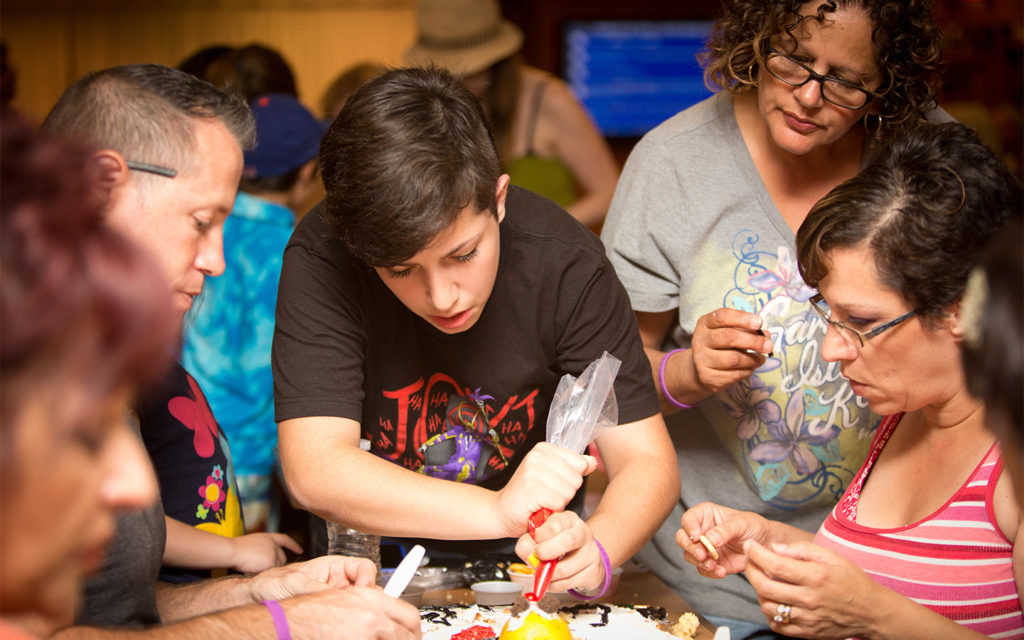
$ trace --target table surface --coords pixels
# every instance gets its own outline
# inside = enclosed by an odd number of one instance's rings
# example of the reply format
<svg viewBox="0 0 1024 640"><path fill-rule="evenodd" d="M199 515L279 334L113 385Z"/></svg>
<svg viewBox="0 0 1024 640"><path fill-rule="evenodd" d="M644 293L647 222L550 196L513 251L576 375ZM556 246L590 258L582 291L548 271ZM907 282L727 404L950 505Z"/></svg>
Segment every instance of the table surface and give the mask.
<svg viewBox="0 0 1024 640"><path fill-rule="evenodd" d="M654 575L646 571L627 571L622 574L618 588L614 594L601 601L611 604L652 605L665 608L669 619L674 621L684 612L696 612L689 604ZM422 606L441 606L457 604L468 605L475 604L474 596L469 588L428 591L423 594ZM714 626L701 617L701 626L695 636L695 640L712 640L714 633Z"/></svg>

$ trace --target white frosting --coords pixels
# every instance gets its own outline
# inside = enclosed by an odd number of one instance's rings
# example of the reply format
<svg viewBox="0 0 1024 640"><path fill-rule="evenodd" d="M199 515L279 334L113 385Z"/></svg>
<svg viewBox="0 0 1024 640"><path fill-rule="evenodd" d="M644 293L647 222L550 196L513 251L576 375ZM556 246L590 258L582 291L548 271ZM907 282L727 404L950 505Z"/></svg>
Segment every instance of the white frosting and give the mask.
<svg viewBox="0 0 1024 640"><path fill-rule="evenodd" d="M604 626L592 626L601 622L601 615L599 611L584 610L568 621L572 637L576 640L621 640L625 638L632 640L667 640L676 637L659 629L657 623L648 619L633 609L626 607L610 606L611 610L608 616L608 624ZM481 607L474 605L466 607L445 607L454 614L447 625L429 620L429 609L421 610L423 621L421 627L423 640L450 640L451 636L474 625L485 625L491 627L498 635L507 620L511 617L507 607Z"/></svg>

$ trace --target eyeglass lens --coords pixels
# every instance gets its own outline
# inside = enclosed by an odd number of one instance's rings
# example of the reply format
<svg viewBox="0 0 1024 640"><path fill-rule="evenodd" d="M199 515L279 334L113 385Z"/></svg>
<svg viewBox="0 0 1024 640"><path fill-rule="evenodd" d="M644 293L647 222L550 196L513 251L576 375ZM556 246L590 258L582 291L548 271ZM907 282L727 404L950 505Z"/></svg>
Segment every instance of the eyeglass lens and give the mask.
<svg viewBox="0 0 1024 640"><path fill-rule="evenodd" d="M871 98L867 90L853 86L832 77L819 75L799 62L783 54L772 51L765 62L769 72L778 79L792 86L801 86L813 79L821 83L823 97L828 101L838 106L850 109L858 109L864 106Z"/></svg>
<svg viewBox="0 0 1024 640"><path fill-rule="evenodd" d="M855 346L864 346L864 337L857 331L847 326L841 322L831 320L831 309L828 303L824 299L819 296L814 296L810 301L816 312L830 325L836 329L840 336Z"/></svg>

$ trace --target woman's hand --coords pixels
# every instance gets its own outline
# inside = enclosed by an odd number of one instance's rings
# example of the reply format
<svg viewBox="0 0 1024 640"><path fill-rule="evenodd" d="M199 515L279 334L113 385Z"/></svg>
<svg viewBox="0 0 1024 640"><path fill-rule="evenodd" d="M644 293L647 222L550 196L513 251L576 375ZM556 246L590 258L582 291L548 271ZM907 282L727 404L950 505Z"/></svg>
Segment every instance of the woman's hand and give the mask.
<svg viewBox="0 0 1024 640"><path fill-rule="evenodd" d="M721 308L698 318L691 341L693 376L699 385L710 392L717 392L751 376L755 370L764 364L766 355L774 349L771 340L760 333L762 319L756 314L728 308Z"/></svg>
<svg viewBox="0 0 1024 640"><path fill-rule="evenodd" d="M244 574L250 575L258 573L267 569L284 565L287 560L283 549L287 549L297 554L302 553L302 548L295 540L285 534L277 533L254 533L229 539L231 543L232 552L229 567L234 570Z"/></svg>
<svg viewBox="0 0 1024 640"><path fill-rule="evenodd" d="M558 560L549 587L555 591L564 591L570 588L589 590L600 589L605 579L605 568L589 525L573 511L563 511L552 515L535 531L536 541L528 534L521 536L516 545L516 554L526 561L532 553L541 561Z"/></svg>
<svg viewBox="0 0 1024 640"><path fill-rule="evenodd" d="M496 492L497 496L495 519L502 524L507 536L519 536L526 532L529 517L541 508L547 508L554 512L562 512L583 482L583 478L597 468L596 459L591 456L577 454L567 449L541 441L525 457L505 487Z"/></svg>
<svg viewBox="0 0 1024 640"><path fill-rule="evenodd" d="M773 631L789 636L812 638L843 638L873 635L872 619L882 608L878 599L896 595L873 580L861 569L840 555L813 543L773 544L769 548L750 540L746 546L748 560L746 577L757 592L761 608ZM773 619L780 614L780 604L789 605L788 622L778 622Z"/></svg>
<svg viewBox="0 0 1024 640"><path fill-rule="evenodd" d="M714 578L719 578L744 571L747 567L746 541L755 540L766 544L770 535L768 521L758 514L733 509L706 502L697 505L684 513L681 520L681 528L676 535L676 542L684 551L684 558L696 567L702 576ZM718 555L716 560L710 551L700 540L702 536L712 545Z"/></svg>

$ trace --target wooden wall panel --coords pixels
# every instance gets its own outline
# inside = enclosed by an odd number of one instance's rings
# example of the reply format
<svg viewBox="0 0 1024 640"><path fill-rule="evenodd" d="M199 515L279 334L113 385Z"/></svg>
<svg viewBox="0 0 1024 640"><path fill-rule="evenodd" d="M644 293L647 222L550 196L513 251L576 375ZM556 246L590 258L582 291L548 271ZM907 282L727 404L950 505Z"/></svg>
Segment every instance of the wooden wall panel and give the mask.
<svg viewBox="0 0 1024 640"><path fill-rule="evenodd" d="M367 7L365 2L338 9L315 6L307 8L194 8L174 9L159 5L150 8L94 9L55 8L48 11L4 9L0 34L8 46L10 62L18 74L18 91L13 105L31 119L41 120L66 86L88 71L126 63L153 62L173 66L195 50L211 44L243 45L257 41L279 50L295 70L301 99L316 112L323 92L335 76L350 65L369 59L393 65L401 63L404 52L416 36L412 2L402 6L390 1L379 8Z"/></svg>

